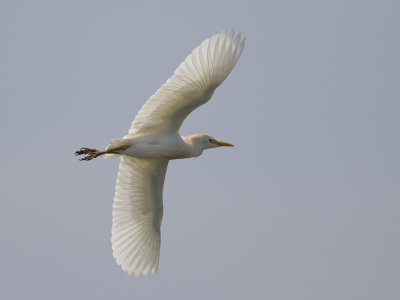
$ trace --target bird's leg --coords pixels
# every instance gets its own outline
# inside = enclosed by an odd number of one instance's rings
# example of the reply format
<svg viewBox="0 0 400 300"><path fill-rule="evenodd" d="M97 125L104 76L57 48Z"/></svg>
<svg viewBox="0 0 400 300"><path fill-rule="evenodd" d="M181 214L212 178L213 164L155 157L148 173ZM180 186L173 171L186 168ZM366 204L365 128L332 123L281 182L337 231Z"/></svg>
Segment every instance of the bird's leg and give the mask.
<svg viewBox="0 0 400 300"><path fill-rule="evenodd" d="M101 151L96 149L86 148L81 148L81 149L75 152L76 157L77 156L83 155L87 155L80 159L81 161L85 160L88 161L93 159L104 154L109 153L107 150Z"/></svg>
<svg viewBox="0 0 400 300"><path fill-rule="evenodd" d="M81 161L84 160L88 161L105 154L115 154L119 155L123 154L121 152L129 148L129 145L121 145L121 146L113 148L107 147L107 149L102 151L95 149L90 148L86 148L84 147L77 151L75 153L76 156L85 155L87 155L80 159Z"/></svg>

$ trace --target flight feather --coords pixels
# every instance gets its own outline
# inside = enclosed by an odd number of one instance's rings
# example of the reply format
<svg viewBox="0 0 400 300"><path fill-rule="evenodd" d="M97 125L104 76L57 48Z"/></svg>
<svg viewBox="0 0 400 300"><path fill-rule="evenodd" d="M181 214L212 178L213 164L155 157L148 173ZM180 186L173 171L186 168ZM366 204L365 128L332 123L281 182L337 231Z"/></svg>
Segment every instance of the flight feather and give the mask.
<svg viewBox="0 0 400 300"><path fill-rule="evenodd" d="M167 132L177 132L185 118L196 108L209 100L217 87L222 83L232 70L240 56L243 50L245 43L245 38L242 39L240 33L235 35L234 29L228 32L224 30L220 33L213 36L205 40L188 55L175 71L173 75L151 96L143 106L135 118L129 131L129 135L138 134L155 134Z"/></svg>

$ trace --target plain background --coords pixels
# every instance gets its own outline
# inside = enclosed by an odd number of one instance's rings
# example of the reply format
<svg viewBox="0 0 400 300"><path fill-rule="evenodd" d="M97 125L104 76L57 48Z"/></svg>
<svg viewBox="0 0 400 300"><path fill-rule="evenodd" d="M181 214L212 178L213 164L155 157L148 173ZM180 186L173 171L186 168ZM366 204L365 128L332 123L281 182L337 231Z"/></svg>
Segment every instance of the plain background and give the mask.
<svg viewBox="0 0 400 300"><path fill-rule="evenodd" d="M400 145L399 138L400 118L399 1L207 1L4 1L0 2L1 187L0 192L0 299L387 299L400 299ZM237 147L206 151L200 158L171 162L167 174L164 193L165 205L159 273L146 278L128 277L115 262L111 250L111 209L119 159L79 162L72 153L82 146L104 148L110 139L125 136L136 113L147 99L173 72L178 65L201 41L225 28L240 30L249 40L236 67L208 104L195 111L184 123L181 133L187 135L204 131Z"/></svg>

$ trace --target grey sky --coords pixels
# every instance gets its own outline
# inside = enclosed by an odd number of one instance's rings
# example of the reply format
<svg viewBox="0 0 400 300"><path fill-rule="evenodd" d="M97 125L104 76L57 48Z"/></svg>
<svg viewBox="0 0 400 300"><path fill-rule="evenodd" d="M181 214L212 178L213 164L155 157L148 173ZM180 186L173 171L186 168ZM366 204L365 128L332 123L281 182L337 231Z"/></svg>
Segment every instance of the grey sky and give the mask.
<svg viewBox="0 0 400 300"><path fill-rule="evenodd" d="M399 84L400 74L399 1L210 1L0 1L0 122L2 145L0 224L2 243L0 259L0 298L5 299L345 299L400 299L400 183L400 97ZM181 131L183 135L204 132L233 143L237 147L206 151L200 158L172 162L168 169L164 193L164 213L159 274L138 280L127 276L113 260L111 248L111 212L118 159L99 159L88 163L77 161L72 152L82 146L105 147L109 140L126 134L133 118L144 102L170 75L187 54L204 39L224 29L236 28L248 37L247 45L236 67L208 104L195 111L185 122Z"/></svg>

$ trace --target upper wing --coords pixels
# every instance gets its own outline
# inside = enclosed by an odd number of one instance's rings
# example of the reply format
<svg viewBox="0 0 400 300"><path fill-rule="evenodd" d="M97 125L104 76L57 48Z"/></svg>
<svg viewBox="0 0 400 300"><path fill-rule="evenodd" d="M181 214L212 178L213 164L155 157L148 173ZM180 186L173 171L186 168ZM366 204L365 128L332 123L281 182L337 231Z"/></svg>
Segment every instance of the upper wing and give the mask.
<svg viewBox="0 0 400 300"><path fill-rule="evenodd" d="M157 273L160 249L160 227L163 213L162 194L165 175L168 163L168 160L153 160L141 159L128 156L122 155L117 180L113 208L112 243L113 254L118 264L130 275L134 273L137 278L142 274L146 276L151 272Z"/></svg>
<svg viewBox="0 0 400 300"><path fill-rule="evenodd" d="M221 84L231 71L242 53L245 43L245 38L241 39L241 34L235 34L233 29L229 33L224 30L208 39L204 40L179 66L165 84L160 87L153 96L151 96L141 109L134 120L128 134L145 134L158 133L172 131L177 132L187 115L199 106L207 102L211 97L215 89Z"/></svg>

